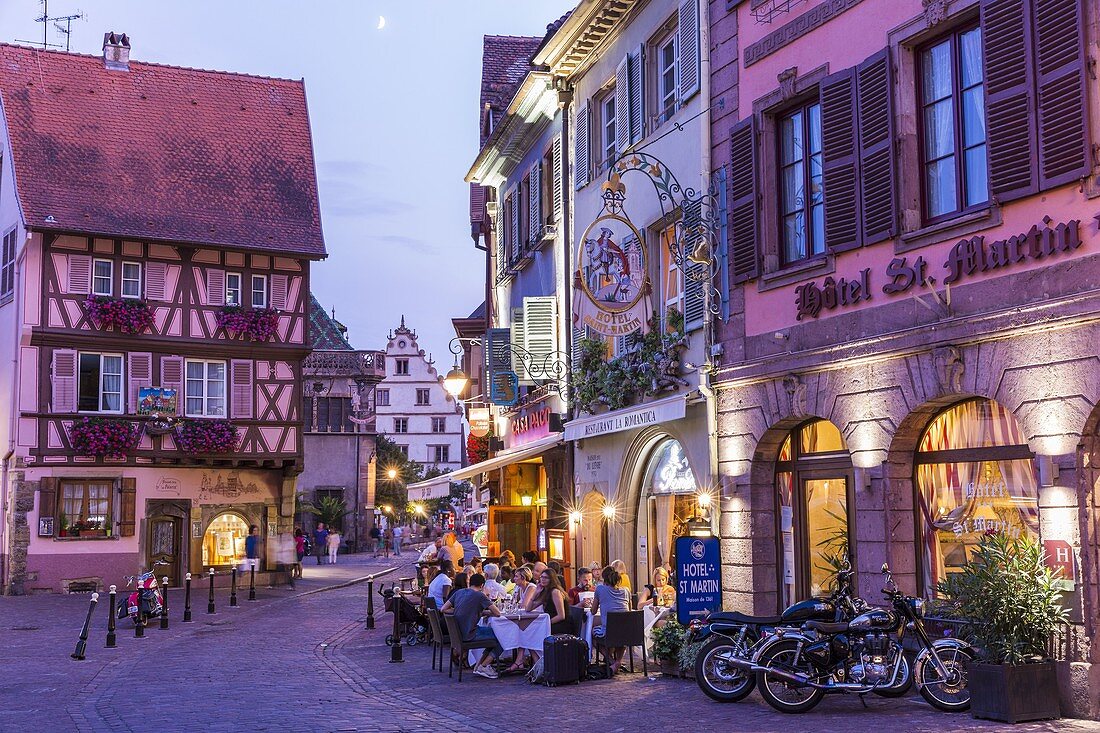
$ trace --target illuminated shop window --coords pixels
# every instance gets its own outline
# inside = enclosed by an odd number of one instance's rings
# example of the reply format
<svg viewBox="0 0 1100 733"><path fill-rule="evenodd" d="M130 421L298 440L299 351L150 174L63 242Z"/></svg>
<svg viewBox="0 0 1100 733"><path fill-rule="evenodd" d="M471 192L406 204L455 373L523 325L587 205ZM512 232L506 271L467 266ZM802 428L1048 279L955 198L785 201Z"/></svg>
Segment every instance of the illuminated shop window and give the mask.
<svg viewBox="0 0 1100 733"><path fill-rule="evenodd" d="M245 540L249 532L249 524L238 514L226 513L218 516L210 523L203 538L202 549L202 566L207 567L231 567L239 565L245 557Z"/></svg>

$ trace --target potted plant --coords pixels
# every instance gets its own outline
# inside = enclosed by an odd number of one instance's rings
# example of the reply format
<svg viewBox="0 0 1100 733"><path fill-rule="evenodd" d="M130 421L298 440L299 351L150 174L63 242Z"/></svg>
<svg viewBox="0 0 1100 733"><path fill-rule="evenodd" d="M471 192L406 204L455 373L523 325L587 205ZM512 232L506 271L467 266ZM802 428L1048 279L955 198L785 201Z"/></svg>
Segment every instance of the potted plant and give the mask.
<svg viewBox="0 0 1100 733"><path fill-rule="evenodd" d="M662 673L669 676L675 676L680 674L680 656L686 631L685 627L680 624L673 618L663 625L653 629L651 636L651 644L649 651L653 659L659 663Z"/></svg>
<svg viewBox="0 0 1100 733"><path fill-rule="evenodd" d="M93 520L83 519L75 522L71 525L71 531L75 532L76 536L81 537L102 536L103 532L100 528L100 522Z"/></svg>
<svg viewBox="0 0 1100 733"><path fill-rule="evenodd" d="M73 450L79 455L120 460L125 460L129 454L136 449L141 437L141 427L127 420L93 417L86 417L74 421L69 430Z"/></svg>
<svg viewBox="0 0 1100 733"><path fill-rule="evenodd" d="M966 623L964 635L975 647L978 660L969 666L969 687L971 694L971 712L976 717L1015 723L1023 721L1060 718L1058 687L1054 662L1046 655L1049 638L1067 621L1057 574L1045 565L1043 552L1037 540L1026 536L1015 537L1004 533L992 533L984 536L975 552L960 572L951 575L939 585L939 592L953 602L955 615Z"/></svg>
<svg viewBox="0 0 1100 733"><path fill-rule="evenodd" d="M85 300L84 305L89 317L98 328L104 329L112 327L122 333L132 335L143 333L154 325L154 312L150 305L143 300L128 298L117 298L106 296L92 295Z"/></svg>
<svg viewBox="0 0 1100 733"><path fill-rule="evenodd" d="M59 529L58 534L59 537L64 537L68 536L69 524L66 514L63 511L58 518Z"/></svg>

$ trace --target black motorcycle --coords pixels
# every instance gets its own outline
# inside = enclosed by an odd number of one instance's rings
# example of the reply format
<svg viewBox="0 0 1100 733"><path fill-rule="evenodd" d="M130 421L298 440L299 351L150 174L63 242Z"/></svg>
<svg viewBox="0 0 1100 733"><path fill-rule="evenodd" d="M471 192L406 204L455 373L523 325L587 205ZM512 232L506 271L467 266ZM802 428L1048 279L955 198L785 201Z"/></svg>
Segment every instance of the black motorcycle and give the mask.
<svg viewBox="0 0 1100 733"><path fill-rule="evenodd" d="M758 648L780 627L797 627L808 621L835 622L853 618L868 605L852 593L853 573L849 562L838 572L834 591L829 597L807 599L789 606L779 616L753 616L735 612L716 612L690 624L685 644L703 642L695 661L695 678L701 690L709 697L720 702L736 702L748 696L756 686L756 676L752 669L752 660ZM906 693L911 678L907 674L899 684L904 686L897 694ZM888 695L896 688L879 692Z"/></svg>
<svg viewBox="0 0 1100 733"><path fill-rule="evenodd" d="M850 620L836 622L806 621L799 630L779 629L757 650L752 664L762 696L774 709L787 713L803 713L817 705L826 694L882 692L896 690L907 672L908 664L901 645L901 635L911 629L922 646L913 666L913 678L922 696L934 707L949 712L965 711L971 705L967 682L967 667L974 655L968 643L955 638L929 639L923 625L924 600L902 594L894 582L888 566L884 564L881 569L887 580L883 592L891 608L868 608Z"/></svg>

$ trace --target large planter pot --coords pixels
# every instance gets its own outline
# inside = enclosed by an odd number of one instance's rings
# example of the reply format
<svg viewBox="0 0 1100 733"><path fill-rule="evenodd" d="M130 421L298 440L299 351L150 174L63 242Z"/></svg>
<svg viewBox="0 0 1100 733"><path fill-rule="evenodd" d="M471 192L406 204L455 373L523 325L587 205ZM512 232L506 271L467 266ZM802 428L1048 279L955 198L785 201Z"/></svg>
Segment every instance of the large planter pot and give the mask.
<svg viewBox="0 0 1100 733"><path fill-rule="evenodd" d="M1060 717L1059 696L1055 666L1052 661L1032 664L1012 665L1000 665L977 663L969 664L968 683L971 694L971 710L973 717L1012 723L1045 719L1056 719Z"/></svg>

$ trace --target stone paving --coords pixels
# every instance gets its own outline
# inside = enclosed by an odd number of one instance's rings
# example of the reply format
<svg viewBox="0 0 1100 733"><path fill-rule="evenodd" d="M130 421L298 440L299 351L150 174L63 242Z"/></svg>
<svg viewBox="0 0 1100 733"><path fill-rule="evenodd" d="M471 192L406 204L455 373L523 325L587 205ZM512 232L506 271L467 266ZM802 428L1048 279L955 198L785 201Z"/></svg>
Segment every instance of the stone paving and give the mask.
<svg viewBox="0 0 1100 733"><path fill-rule="evenodd" d="M219 593L217 614L206 615L205 593L193 598L194 622L181 624L182 593L173 593L170 630L149 627L143 640L134 639L129 621L120 623L118 649L104 649L106 603L98 608L85 662L69 659L88 604L88 596L44 596L0 599L0 731L303 731L439 731L501 733L517 731L634 731L651 728L758 732L844 730L949 732L1009 728L961 715L939 714L915 695L898 701L869 697L867 710L856 697L832 696L807 715L789 717L770 710L756 694L740 704L722 705L708 701L690 681L637 674L553 689L530 685L517 678L491 680L465 675L463 683L431 670L429 646L404 647L404 664L392 664L383 640L391 617L377 604L378 629L364 630L366 584L350 582L394 564L367 556L340 557L343 563L331 568L308 564L296 590L258 588L258 601L230 609L226 592ZM1012 731L1064 731L1100 733L1100 722L1061 721L1012 727ZM408 564L416 555L406 555L394 576L410 575Z"/></svg>

